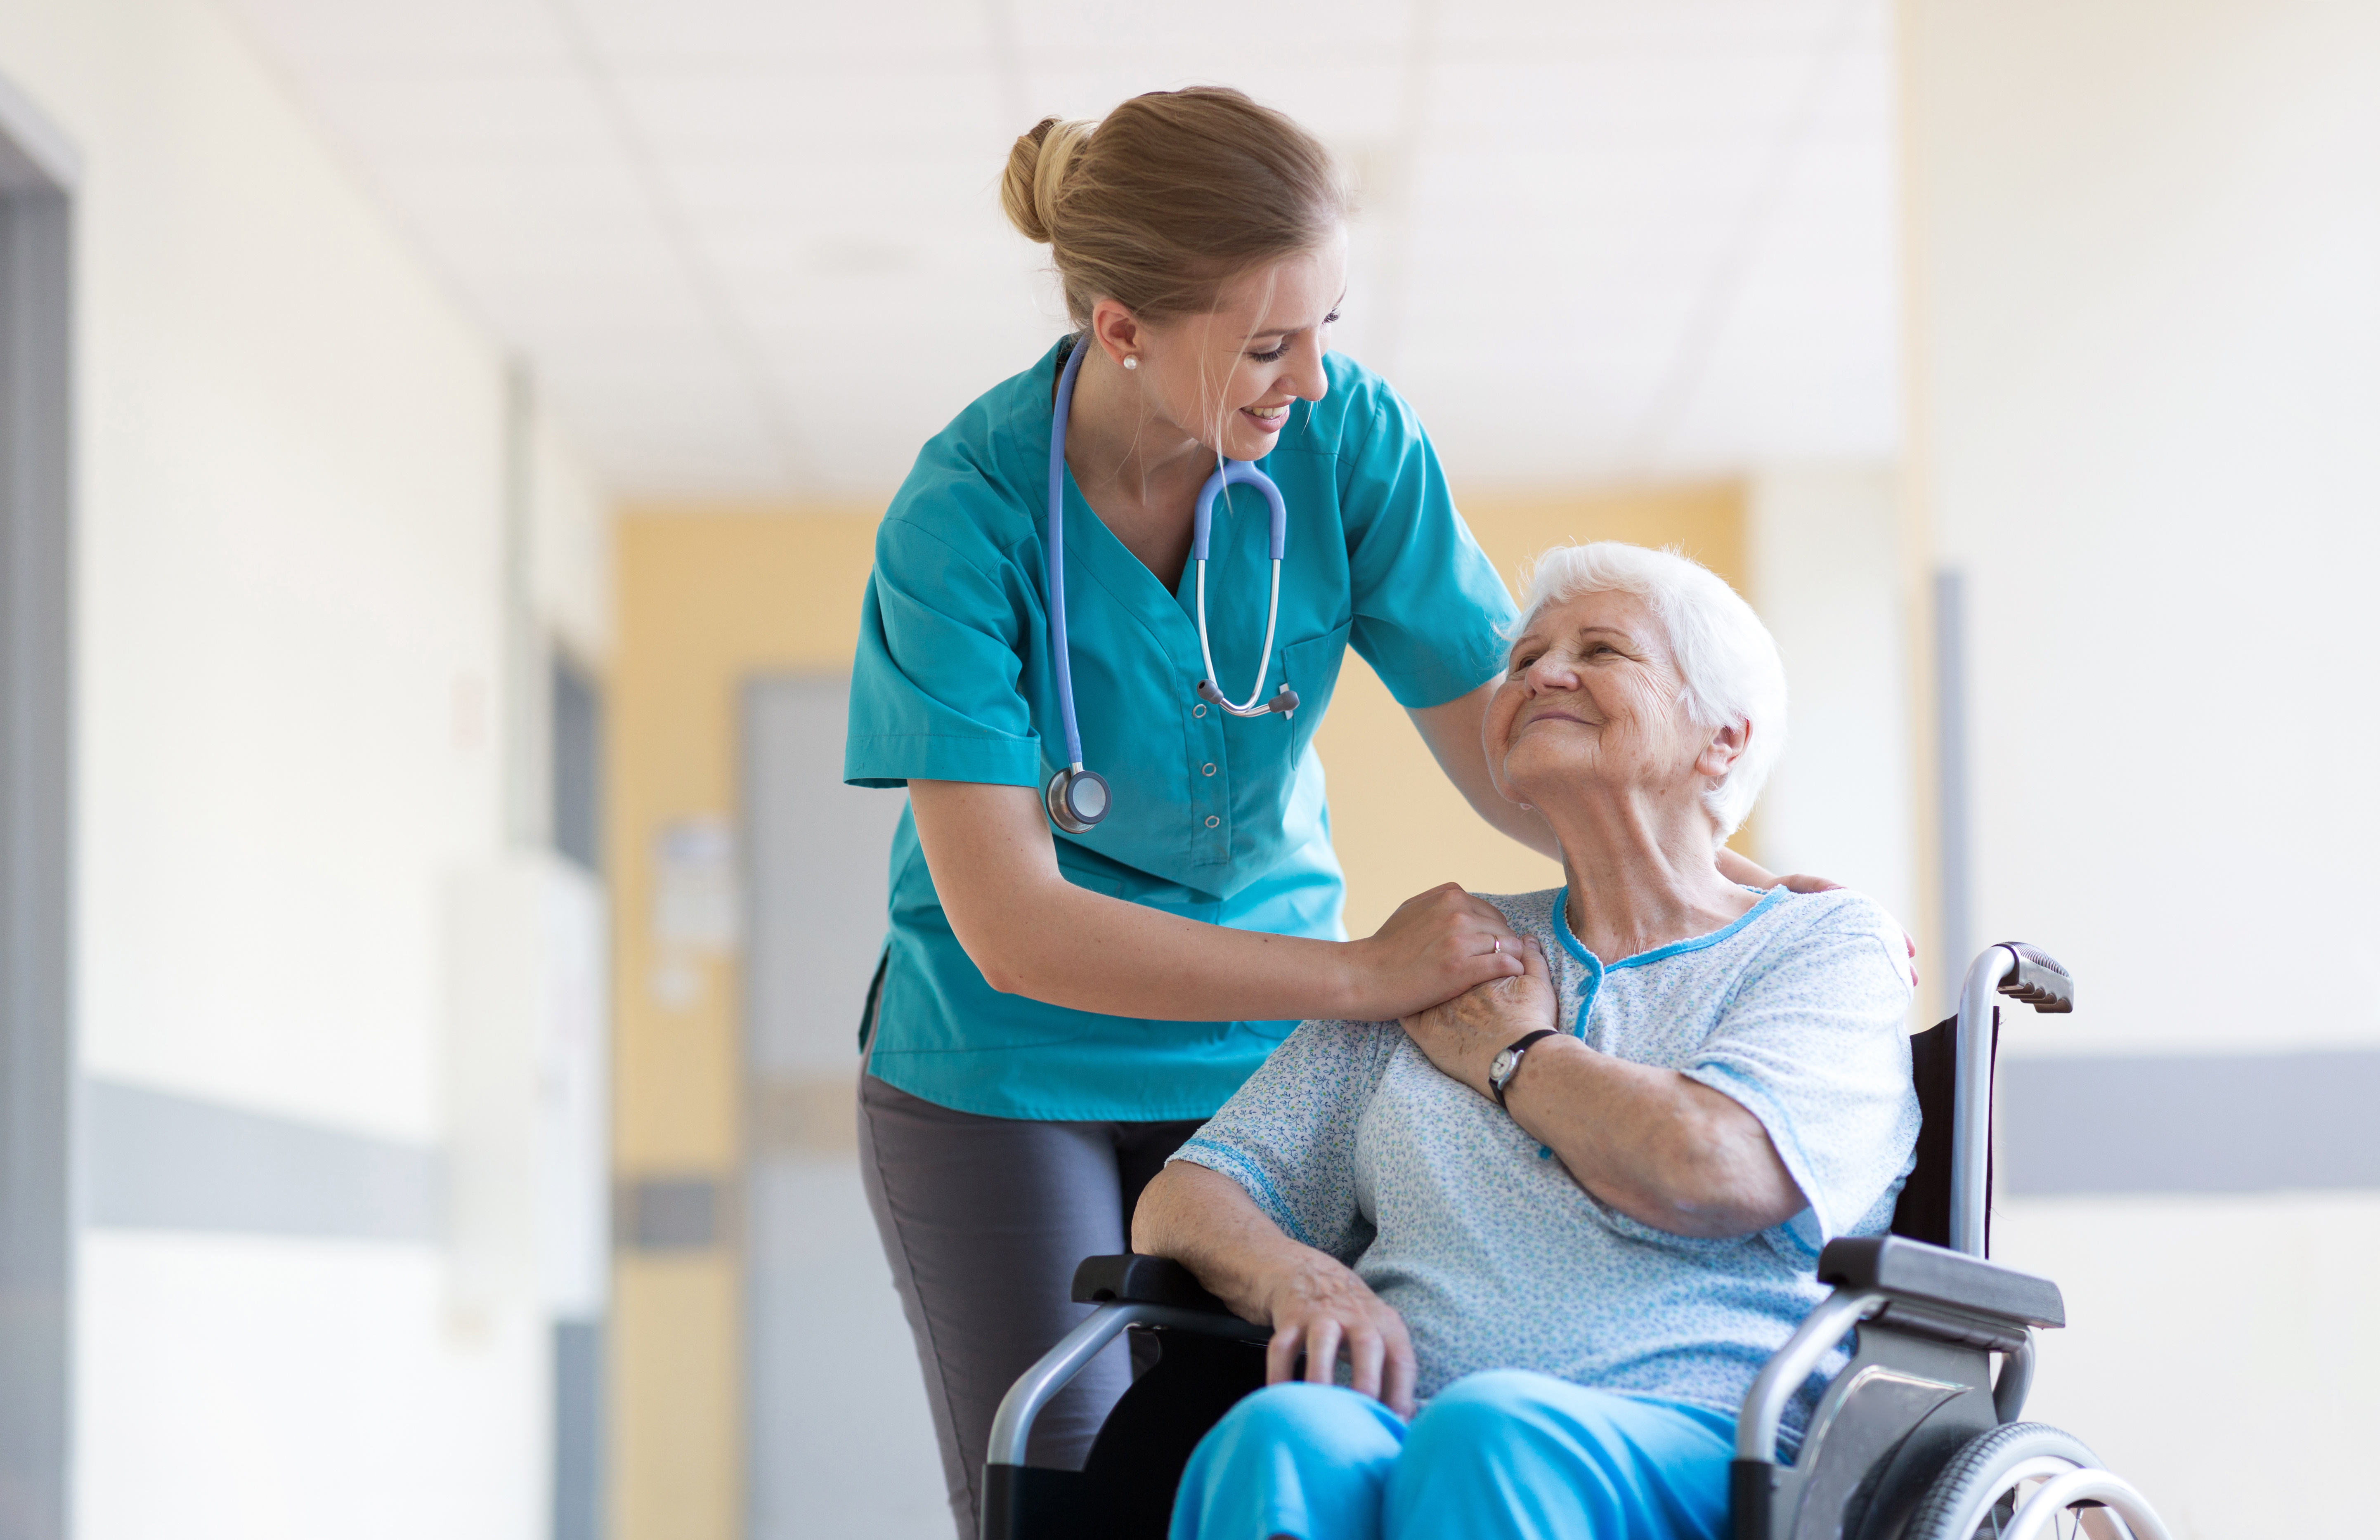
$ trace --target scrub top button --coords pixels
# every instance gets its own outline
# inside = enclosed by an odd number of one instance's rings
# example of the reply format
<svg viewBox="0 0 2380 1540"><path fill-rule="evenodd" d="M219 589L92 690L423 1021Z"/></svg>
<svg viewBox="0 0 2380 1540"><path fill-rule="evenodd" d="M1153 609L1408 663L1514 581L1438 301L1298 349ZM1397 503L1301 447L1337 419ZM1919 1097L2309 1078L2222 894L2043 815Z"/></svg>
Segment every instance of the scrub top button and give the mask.
<svg viewBox="0 0 2380 1540"><path fill-rule="evenodd" d="M1202 768L1202 774L1208 777L1214 776L1217 767L1212 763L1207 763Z"/></svg>
<svg viewBox="0 0 2380 1540"><path fill-rule="evenodd" d="M1203 718L1207 713L1207 707L1202 703L1194 706L1193 717Z"/></svg>
<svg viewBox="0 0 2380 1540"><path fill-rule="evenodd" d="M1206 827L1209 829L1217 828L1220 822L1219 817L1210 815L1205 820Z"/></svg>

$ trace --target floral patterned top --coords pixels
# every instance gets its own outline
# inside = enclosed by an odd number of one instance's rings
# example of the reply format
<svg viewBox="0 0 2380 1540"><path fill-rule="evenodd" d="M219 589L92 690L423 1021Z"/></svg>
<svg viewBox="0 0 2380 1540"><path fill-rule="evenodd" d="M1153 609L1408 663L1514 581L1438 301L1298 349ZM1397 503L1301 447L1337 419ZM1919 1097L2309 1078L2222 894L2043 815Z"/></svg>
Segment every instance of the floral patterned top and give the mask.
<svg viewBox="0 0 2380 1540"><path fill-rule="evenodd" d="M1884 1233L1912 1158L1919 1121L1903 1018L1912 994L1900 929L1876 903L1847 890L1803 895L1776 889L1724 929L1604 964L1570 934L1562 890L1488 900L1545 948L1559 995L1559 1022L1597 1051L1675 1070L1735 1099L1765 1128L1809 1207L1773 1229L1728 1240L1682 1237L1651 1228L1597 1201L1495 1103L1439 1072L1394 1022L1306 1021L1175 1157L1235 1181L1288 1235L1343 1260L1406 1321L1417 1356L1420 1398L1477 1370L1524 1367L1586 1386L1675 1400L1735 1413L1758 1370L1827 1291L1813 1276L1818 1248L1834 1236ZM1836 1360L1806 1387L1787 1417L1797 1433Z"/></svg>

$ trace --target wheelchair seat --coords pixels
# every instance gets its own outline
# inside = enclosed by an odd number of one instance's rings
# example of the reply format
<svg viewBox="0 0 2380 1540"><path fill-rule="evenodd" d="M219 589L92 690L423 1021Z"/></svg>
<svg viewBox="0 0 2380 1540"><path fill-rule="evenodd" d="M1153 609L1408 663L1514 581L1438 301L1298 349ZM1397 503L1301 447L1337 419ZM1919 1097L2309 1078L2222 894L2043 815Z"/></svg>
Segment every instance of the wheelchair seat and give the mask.
<svg viewBox="0 0 2380 1540"><path fill-rule="evenodd" d="M1967 972L1958 1014L1911 1038L1912 1073L1924 1122L1888 1236L1836 1239L1819 1255L1816 1278L1832 1288L1758 1375L1739 1417L1730 1493L1732 1540L2031 1540L2041 1536L2168 1540L2152 1508L2079 1441L2052 1426L2019 1421L2033 1375L2034 1330L2065 1326L2063 1300L2054 1282L1988 1260L1992 1084L2002 995L2056 1014L2073 1009L2071 976L2044 952L2021 942L1987 947ZM1128 1255L1088 1258L1075 1273L1073 1298L1099 1308L1015 1384L994 1419L984 1491L983 1540L1162 1540L1177 1485L1196 1443L1240 1399L1263 1386L1269 1328L1240 1319L1176 1262ZM1034 1415L1084 1364L1123 1331L1152 1334L1162 1353L1116 1403L1079 1472L1027 1466L1025 1449ZM1791 1461L1776 1458L1786 1405L1847 1337L1854 1339L1851 1361L1828 1382Z"/></svg>

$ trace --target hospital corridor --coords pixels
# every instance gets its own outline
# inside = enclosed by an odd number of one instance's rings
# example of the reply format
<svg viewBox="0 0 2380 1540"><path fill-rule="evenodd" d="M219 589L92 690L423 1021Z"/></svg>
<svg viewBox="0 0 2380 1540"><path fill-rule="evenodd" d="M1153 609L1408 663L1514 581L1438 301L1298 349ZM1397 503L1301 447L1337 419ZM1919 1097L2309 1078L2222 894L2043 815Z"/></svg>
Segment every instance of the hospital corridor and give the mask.
<svg viewBox="0 0 2380 1540"><path fill-rule="evenodd" d="M2380 824L2356 790L2380 776L2380 0L1292 0L1254 11L1137 0L6 0L0 4L0 1540L2240 1540L2380 1534Z"/></svg>

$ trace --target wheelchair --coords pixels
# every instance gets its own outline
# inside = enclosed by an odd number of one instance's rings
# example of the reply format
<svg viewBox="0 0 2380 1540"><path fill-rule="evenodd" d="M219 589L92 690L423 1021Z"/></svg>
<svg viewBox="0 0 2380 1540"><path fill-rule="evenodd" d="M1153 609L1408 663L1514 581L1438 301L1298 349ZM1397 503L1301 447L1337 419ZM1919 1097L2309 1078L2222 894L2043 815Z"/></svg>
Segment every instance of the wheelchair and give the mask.
<svg viewBox="0 0 2380 1540"><path fill-rule="evenodd" d="M1731 1540L2170 1540L2147 1501L2071 1435L2020 1417L2034 1376L2034 1332L2065 1325L2062 1297L2053 1281L1987 1261L1991 1172L1991 1102L2001 994L2052 1014L2073 1009L2069 971L2036 947L2006 942L1985 949L1966 973L1957 1015L1912 1038L1912 1073L1923 1116L1914 1167L1899 1199L1890 1235L1834 1240L1818 1258L1817 1279L1834 1287L1757 1376L1742 1409L1730 1473ZM1087 1259L1074 1279L1073 1299L1098 1308L1018 1380L1002 1403L990 1433L981 1532L986 1540L1162 1540L1184 1467L1199 1438L1241 1398L1264 1385L1267 1328L1237 1318L1175 1262L1127 1255ZM1080 1472L1026 1465L1027 1439L1035 1415L1098 1352L1125 1331L1160 1354L1110 1413ZM1829 1382L1790 1462L1778 1459L1778 1431L1790 1401L1847 1337L1854 1340L1849 1362Z"/></svg>

